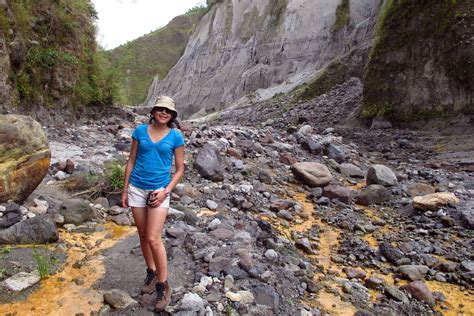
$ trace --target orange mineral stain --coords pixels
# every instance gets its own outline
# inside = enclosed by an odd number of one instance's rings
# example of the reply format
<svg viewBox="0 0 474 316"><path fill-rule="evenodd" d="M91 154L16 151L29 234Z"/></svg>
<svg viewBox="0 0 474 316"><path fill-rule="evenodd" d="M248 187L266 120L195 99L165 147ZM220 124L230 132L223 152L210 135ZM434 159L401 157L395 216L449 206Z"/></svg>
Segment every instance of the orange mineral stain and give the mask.
<svg viewBox="0 0 474 316"><path fill-rule="evenodd" d="M24 315L74 315L78 313L89 315L91 311L96 311L101 308L103 299L101 293L90 287L106 273L102 257L95 255L97 251L111 247L122 238L131 235L137 230L133 227L126 227L108 223L104 225L106 229L101 232L96 232L87 235L79 233L68 233L64 230L60 230L60 241L74 245L81 242L85 247L72 246L68 251L68 257L61 271L40 281L40 287L23 301L0 305L0 315L10 314L19 316ZM80 268L73 268L74 263L85 258L90 257ZM105 239L106 234L112 234L113 239ZM75 283L79 278L82 282Z"/></svg>

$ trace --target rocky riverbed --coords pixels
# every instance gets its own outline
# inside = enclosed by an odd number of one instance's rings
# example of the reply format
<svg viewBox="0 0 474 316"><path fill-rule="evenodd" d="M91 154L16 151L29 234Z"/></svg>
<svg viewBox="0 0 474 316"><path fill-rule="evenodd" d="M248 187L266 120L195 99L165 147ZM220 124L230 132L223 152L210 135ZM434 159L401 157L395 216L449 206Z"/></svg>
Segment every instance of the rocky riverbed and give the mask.
<svg viewBox="0 0 474 316"><path fill-rule="evenodd" d="M172 205L164 234L169 257L170 283L174 290L168 313L180 315L200 314L303 315L344 315L427 314L468 315L474 312L473 286L474 270L473 246L474 206L473 148L467 137L461 145L456 137L394 128L383 121L370 128L341 126L362 93L354 79L342 89L290 109L281 106L286 100L279 99L247 109L236 109L211 122L183 125L186 141L186 177L172 193ZM8 288L0 294L0 311L42 315L64 310L69 314L121 315L152 314L153 296L139 296L139 289L146 273L137 238L128 210L120 208L116 196L94 199L63 190L63 184L78 175L100 173L107 159L126 160L132 128L147 118L129 112L76 125L46 126L52 152L52 167L41 185L23 205L6 205L1 208L2 222L9 219L15 223L0 231L0 240L18 240L13 231L28 231L29 223L49 215L60 229L50 233L49 249L58 264L48 279L20 292ZM13 245L1 252L2 288L12 276L22 272L34 274L35 265L14 264L32 259L28 255L15 257L20 248ZM63 296L51 293L58 285ZM22 299L12 306L6 301ZM78 219L69 213L84 215ZM338 100L339 107L329 106ZM68 288L57 284L74 284ZM113 233L122 226L121 234ZM80 276L70 271L83 271Z"/></svg>

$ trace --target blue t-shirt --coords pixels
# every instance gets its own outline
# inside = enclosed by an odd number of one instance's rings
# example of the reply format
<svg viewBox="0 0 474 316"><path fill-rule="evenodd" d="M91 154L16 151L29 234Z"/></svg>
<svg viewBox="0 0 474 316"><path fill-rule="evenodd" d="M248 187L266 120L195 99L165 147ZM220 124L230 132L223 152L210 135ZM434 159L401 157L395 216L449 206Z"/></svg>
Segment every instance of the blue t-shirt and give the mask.
<svg viewBox="0 0 474 316"><path fill-rule="evenodd" d="M169 133L159 141L154 144L147 131L148 124L139 125L133 132L132 137L139 142L135 165L130 177L130 183L139 188L146 190L154 190L165 187L169 184L171 177L170 173L175 149L184 145L184 139L180 131L176 129L170 129Z"/></svg>

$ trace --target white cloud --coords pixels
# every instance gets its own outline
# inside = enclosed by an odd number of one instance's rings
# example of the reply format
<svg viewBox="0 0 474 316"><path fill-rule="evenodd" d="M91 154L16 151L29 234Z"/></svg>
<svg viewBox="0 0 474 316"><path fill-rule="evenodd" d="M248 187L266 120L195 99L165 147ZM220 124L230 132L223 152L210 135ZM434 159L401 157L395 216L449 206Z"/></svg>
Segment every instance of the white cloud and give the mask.
<svg viewBox="0 0 474 316"><path fill-rule="evenodd" d="M98 15L98 34L97 39L100 45L107 49L111 49L141 36L167 24L170 20L176 16L184 13L189 9L199 4L205 3L205 0L174 0L170 1L164 0L92 0Z"/></svg>

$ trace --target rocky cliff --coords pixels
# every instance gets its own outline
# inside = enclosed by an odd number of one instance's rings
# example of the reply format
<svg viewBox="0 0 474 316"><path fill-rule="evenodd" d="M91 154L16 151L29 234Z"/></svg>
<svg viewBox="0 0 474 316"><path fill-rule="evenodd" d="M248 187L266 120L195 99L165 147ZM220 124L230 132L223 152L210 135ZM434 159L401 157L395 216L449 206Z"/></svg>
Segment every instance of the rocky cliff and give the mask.
<svg viewBox="0 0 474 316"><path fill-rule="evenodd" d="M155 75L160 78L164 78L168 72L176 63L183 53L189 38L206 9L205 7L196 7L185 14L175 17L168 25L112 50L106 52L107 59L111 62L109 66L116 75L118 79L119 97L119 102L127 104L137 104L142 102L146 99L148 88Z"/></svg>
<svg viewBox="0 0 474 316"><path fill-rule="evenodd" d="M113 88L111 78L107 76L101 67L102 63L96 49L94 20L97 14L89 0L44 0L40 1L24 0L1 0L0 6L0 107L5 111L9 110L22 111L27 110L36 115L38 109L50 108L54 109L74 107L84 105L107 103L112 102Z"/></svg>
<svg viewBox="0 0 474 316"><path fill-rule="evenodd" d="M474 2L468 0L412 1L391 1L386 1L380 16L376 39L372 48L364 80L364 115L368 117L383 116L396 121L408 121L444 117L460 114L474 114L474 47L473 42Z"/></svg>
<svg viewBox="0 0 474 316"><path fill-rule="evenodd" d="M170 94L176 99L183 114L188 117L194 114L202 114L223 108L242 97L260 89L280 87L259 92L258 97L267 98L277 93L289 91L298 85L308 80L332 61L344 56L356 49L365 49L370 46L373 30L380 4L378 0L325 1L321 0L264 0L260 1L240 0L226 0L213 3L191 37L183 55L163 81L156 77L150 88L146 104L151 105L159 94ZM364 57L354 54L359 62Z"/></svg>

